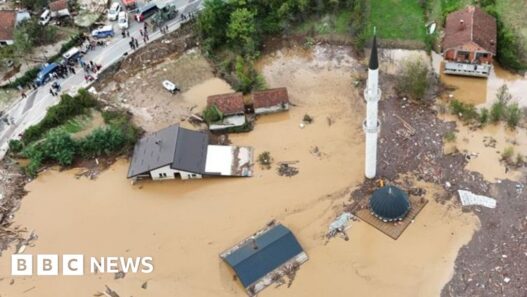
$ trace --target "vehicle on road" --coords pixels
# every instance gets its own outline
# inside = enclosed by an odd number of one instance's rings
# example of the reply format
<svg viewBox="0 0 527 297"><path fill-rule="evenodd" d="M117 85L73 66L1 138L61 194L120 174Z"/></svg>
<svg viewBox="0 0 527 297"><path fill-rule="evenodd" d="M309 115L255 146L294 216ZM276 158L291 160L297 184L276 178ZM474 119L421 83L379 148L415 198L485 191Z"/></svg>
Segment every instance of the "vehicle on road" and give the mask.
<svg viewBox="0 0 527 297"><path fill-rule="evenodd" d="M113 37L115 33L114 34L113 26L109 25L101 27L97 28L99 29L94 30L91 32L91 36L95 38L102 38Z"/></svg>
<svg viewBox="0 0 527 297"><path fill-rule="evenodd" d="M129 25L129 20L128 13L123 11L124 12L120 12L118 18L118 25L120 29L128 29Z"/></svg>
<svg viewBox="0 0 527 297"><path fill-rule="evenodd" d="M74 47L72 48L63 54L63 58L67 61L70 60L74 60L81 56L81 51L78 47Z"/></svg>
<svg viewBox="0 0 527 297"><path fill-rule="evenodd" d="M50 79L53 73L57 71L59 66L58 64L54 63L48 63L50 64L45 64L37 75L37 77L34 82L37 86L41 86L47 83Z"/></svg>
<svg viewBox="0 0 527 297"><path fill-rule="evenodd" d="M113 2L111 5L109 11L108 9L108 14L107 16L108 20L113 21L117 20L119 13L124 10L119 2Z"/></svg>
<svg viewBox="0 0 527 297"><path fill-rule="evenodd" d="M41 15L39 19L39 24L44 26L48 24L51 19L51 13L49 9L46 9Z"/></svg>
<svg viewBox="0 0 527 297"><path fill-rule="evenodd" d="M140 8L135 16L136 21L138 22L142 22L146 19L150 17L160 10L156 4L152 2L151 2Z"/></svg>

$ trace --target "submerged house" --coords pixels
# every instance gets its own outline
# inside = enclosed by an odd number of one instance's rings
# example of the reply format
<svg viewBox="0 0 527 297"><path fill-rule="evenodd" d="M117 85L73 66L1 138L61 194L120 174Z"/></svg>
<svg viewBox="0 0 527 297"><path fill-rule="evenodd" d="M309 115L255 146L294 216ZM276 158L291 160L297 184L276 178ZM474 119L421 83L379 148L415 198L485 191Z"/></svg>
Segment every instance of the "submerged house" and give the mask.
<svg viewBox="0 0 527 297"><path fill-rule="evenodd" d="M243 240L233 247L220 254L220 257L233 269L241 283L249 295L253 296L282 277L288 272L294 271L301 264L307 261L308 257L291 231L283 225L274 223Z"/></svg>
<svg viewBox="0 0 527 297"><path fill-rule="evenodd" d="M214 95L207 98L207 106L209 107L214 106L222 113L223 117L220 121L210 124L209 127L210 130L221 130L229 128L237 127L241 127L246 124L245 109L243 95L240 91L235 93L231 93Z"/></svg>
<svg viewBox="0 0 527 297"><path fill-rule="evenodd" d="M252 148L246 147L213 145L209 145L209 137L207 133L182 128L178 125L173 125L156 132L146 135L136 143L128 172L128 178L136 179L149 178L156 180L174 179L178 177L184 180L201 178L205 175L214 176L251 176L253 153Z"/></svg>
<svg viewBox="0 0 527 297"><path fill-rule="evenodd" d="M256 91L252 93L252 100L255 114L262 114L286 111L289 109L289 99L288 95L287 88L283 87L279 88L270 89L262 91Z"/></svg>
<svg viewBox="0 0 527 297"><path fill-rule="evenodd" d="M492 68L493 57L496 55L497 43L497 30L496 19L478 7L472 6L468 6L467 8L450 13L447 17L445 28L445 35L442 43L443 55L445 62L445 73L450 74L473 76L484 77L488 77Z"/></svg>

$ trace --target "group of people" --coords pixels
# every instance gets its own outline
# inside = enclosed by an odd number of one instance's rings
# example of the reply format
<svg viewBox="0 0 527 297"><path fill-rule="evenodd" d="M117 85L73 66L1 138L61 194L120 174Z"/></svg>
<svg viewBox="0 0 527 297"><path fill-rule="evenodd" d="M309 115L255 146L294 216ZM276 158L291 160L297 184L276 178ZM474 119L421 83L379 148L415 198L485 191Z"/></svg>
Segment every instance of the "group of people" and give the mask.
<svg viewBox="0 0 527 297"><path fill-rule="evenodd" d="M53 97L54 96L58 95L61 89L61 88L60 84L56 81L51 85L50 92L50 93Z"/></svg>
<svg viewBox="0 0 527 297"><path fill-rule="evenodd" d="M129 44L132 50L134 50L138 48L139 47L139 43L138 40L133 37L131 37L131 41L130 39Z"/></svg>

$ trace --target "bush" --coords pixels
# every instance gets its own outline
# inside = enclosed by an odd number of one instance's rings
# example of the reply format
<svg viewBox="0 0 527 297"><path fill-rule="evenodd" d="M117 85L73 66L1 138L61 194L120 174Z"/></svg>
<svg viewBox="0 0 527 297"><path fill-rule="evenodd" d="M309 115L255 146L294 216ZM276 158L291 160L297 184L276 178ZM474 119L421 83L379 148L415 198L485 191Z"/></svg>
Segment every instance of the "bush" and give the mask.
<svg viewBox="0 0 527 297"><path fill-rule="evenodd" d="M490 121L494 123L496 123L500 121L500 120L504 118L504 116L506 109L506 104L502 102L499 101L492 104L490 111Z"/></svg>
<svg viewBox="0 0 527 297"><path fill-rule="evenodd" d="M481 108L479 114L479 122L484 125L485 124L488 122L489 118L489 110L486 108Z"/></svg>
<svg viewBox="0 0 527 297"><path fill-rule="evenodd" d="M88 158L98 157L103 155L107 156L127 149L133 142L127 139L123 129L115 126L110 126L108 127L96 129L79 143L80 153L83 157Z"/></svg>
<svg viewBox="0 0 527 297"><path fill-rule="evenodd" d="M16 154L22 151L23 149L23 143L19 140L13 139L9 141L9 151L12 153Z"/></svg>
<svg viewBox="0 0 527 297"><path fill-rule="evenodd" d="M514 128L518 125L520 120L522 116L522 112L517 103L514 103L506 107L505 112L505 119L507 123L510 128Z"/></svg>
<svg viewBox="0 0 527 297"><path fill-rule="evenodd" d="M35 80L41 68L35 67L27 71L22 76L18 78L14 81L4 86L3 88L17 88L18 86L25 87L31 83Z"/></svg>
<svg viewBox="0 0 527 297"><path fill-rule="evenodd" d="M80 89L77 95L74 98L67 94L63 94L58 104L49 108L43 120L37 124L29 127L24 133L22 137L22 141L26 145L40 138L46 132L50 129L63 124L67 121L76 116L85 113L88 109L97 106L97 101L90 93L83 89Z"/></svg>
<svg viewBox="0 0 527 297"><path fill-rule="evenodd" d="M202 114L205 121L209 124L219 121L223 119L223 113L218 109L216 105L213 105L206 107Z"/></svg>
<svg viewBox="0 0 527 297"><path fill-rule="evenodd" d="M447 142L452 142L456 140L456 134L452 131L450 131L446 133L445 134L443 137L446 143Z"/></svg>
<svg viewBox="0 0 527 297"><path fill-rule="evenodd" d="M49 134L43 143L36 147L41 149L43 153L43 159L58 162L62 166L67 166L71 165L73 161L77 151L77 143L66 132L60 131L56 131Z"/></svg>
<svg viewBox="0 0 527 297"><path fill-rule="evenodd" d="M397 83L396 87L398 92L409 97L413 99L422 99L427 91L429 84L429 76L430 70L426 64L421 58L416 60L405 60L402 65L399 77L397 79Z"/></svg>
<svg viewBox="0 0 527 297"><path fill-rule="evenodd" d="M477 110L474 105L470 104L467 104L455 99L454 99L450 102L450 106L451 112L452 114L456 115L464 121L469 121L471 120L480 118L480 116L477 111Z"/></svg>
<svg viewBox="0 0 527 297"><path fill-rule="evenodd" d="M502 155L502 160L509 162L514 154L514 150L513 147L508 147L503 150L501 157Z"/></svg>

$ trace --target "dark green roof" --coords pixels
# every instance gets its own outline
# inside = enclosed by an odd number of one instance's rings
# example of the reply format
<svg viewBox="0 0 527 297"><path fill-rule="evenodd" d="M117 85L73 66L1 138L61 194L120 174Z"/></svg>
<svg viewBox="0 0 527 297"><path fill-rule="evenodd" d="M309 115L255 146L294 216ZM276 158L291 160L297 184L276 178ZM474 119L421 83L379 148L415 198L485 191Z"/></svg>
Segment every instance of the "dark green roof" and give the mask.
<svg viewBox="0 0 527 297"><path fill-rule="evenodd" d="M254 238L254 242L250 240L223 258L235 271L243 286L247 288L269 273L278 268L304 251L297 240L290 230L279 224Z"/></svg>
<svg viewBox="0 0 527 297"><path fill-rule="evenodd" d="M404 218L408 213L410 209L410 202L407 193L403 191L397 187L393 186L386 186L376 190L372 195L369 202L370 210L380 219L388 221L400 220Z"/></svg>

